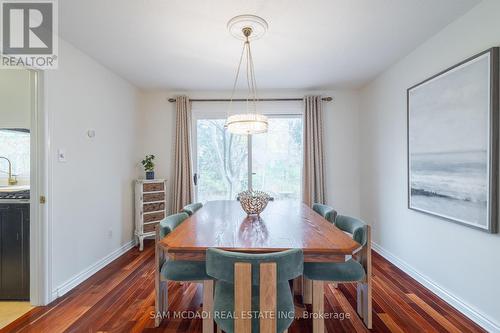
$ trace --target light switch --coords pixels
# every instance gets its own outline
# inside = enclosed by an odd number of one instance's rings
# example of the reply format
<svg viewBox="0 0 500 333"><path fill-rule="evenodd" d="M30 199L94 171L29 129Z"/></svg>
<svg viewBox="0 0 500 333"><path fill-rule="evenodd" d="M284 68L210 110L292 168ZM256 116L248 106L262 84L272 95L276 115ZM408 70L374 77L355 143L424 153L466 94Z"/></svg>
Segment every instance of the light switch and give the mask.
<svg viewBox="0 0 500 333"><path fill-rule="evenodd" d="M58 161L60 162L64 162L68 161L66 159L66 153L64 149L58 149L57 153Z"/></svg>

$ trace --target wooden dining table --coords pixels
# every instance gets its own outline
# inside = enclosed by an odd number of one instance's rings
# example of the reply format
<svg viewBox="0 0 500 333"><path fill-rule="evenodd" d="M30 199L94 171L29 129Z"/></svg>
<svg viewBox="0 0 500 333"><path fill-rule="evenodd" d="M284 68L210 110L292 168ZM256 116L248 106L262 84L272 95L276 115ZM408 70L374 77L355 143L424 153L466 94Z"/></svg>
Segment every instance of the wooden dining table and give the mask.
<svg viewBox="0 0 500 333"><path fill-rule="evenodd" d="M208 202L200 209L164 238L158 241L158 248L164 251L170 260L185 260L204 261L207 248L217 248L232 251L251 253L268 253L297 248L303 249L305 262L344 262L361 248L360 244L354 241L351 236L342 231L304 204L298 201L288 200L270 202L260 216L247 216L238 201L222 200ZM320 329L315 331L321 332L324 328L320 324ZM209 324L204 332L211 330Z"/></svg>

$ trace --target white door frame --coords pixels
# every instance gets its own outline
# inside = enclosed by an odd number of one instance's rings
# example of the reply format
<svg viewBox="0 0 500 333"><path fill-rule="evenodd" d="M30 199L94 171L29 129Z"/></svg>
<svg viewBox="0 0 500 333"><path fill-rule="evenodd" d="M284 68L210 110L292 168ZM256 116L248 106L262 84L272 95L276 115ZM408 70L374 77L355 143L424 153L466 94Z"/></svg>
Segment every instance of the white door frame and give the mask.
<svg viewBox="0 0 500 333"><path fill-rule="evenodd" d="M47 88L45 81L46 77L44 71L29 69L30 74L30 83L32 100L31 109L31 122L30 191L30 286L30 304L35 305L47 305L51 300L51 270L50 251L51 247L50 216L50 200L41 204L40 197L50 198L50 184L49 180L50 170L49 122L48 109L46 104Z"/></svg>

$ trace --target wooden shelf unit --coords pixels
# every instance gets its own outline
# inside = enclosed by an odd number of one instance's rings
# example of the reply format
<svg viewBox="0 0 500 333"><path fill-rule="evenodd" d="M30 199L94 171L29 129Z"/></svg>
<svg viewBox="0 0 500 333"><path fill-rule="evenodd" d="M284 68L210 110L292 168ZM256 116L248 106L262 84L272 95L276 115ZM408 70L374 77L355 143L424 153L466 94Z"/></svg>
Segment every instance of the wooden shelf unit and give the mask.
<svg viewBox="0 0 500 333"><path fill-rule="evenodd" d="M142 251L144 238L155 236L155 228L158 223L166 217L166 198L167 194L166 189L166 180L162 179L147 180L143 179L138 179L135 183L135 236L137 237L139 245L139 250Z"/></svg>

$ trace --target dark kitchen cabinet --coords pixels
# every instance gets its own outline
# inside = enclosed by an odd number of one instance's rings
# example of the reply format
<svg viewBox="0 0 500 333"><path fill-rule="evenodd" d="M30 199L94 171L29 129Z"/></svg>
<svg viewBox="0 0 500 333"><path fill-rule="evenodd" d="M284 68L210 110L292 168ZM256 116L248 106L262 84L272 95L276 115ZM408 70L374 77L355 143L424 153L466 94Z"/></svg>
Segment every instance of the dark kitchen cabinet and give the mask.
<svg viewBox="0 0 500 333"><path fill-rule="evenodd" d="M4 203L0 203L0 299L9 300L29 300L29 204Z"/></svg>

